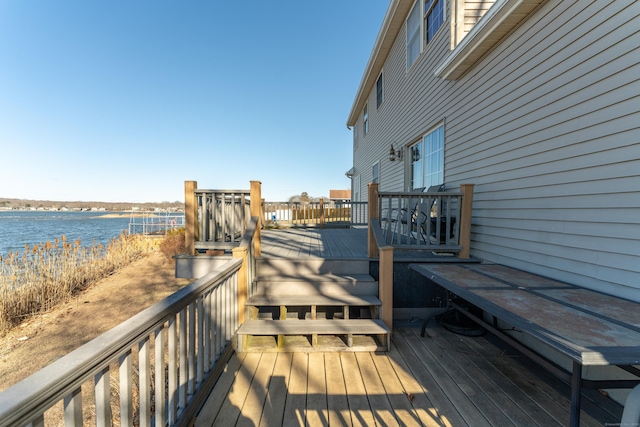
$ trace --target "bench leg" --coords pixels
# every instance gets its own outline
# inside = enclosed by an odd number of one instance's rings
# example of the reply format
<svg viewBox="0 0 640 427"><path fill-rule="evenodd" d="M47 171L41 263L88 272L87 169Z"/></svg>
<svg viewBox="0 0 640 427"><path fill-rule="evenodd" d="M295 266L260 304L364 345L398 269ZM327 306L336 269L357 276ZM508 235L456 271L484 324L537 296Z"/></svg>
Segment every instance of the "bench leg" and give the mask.
<svg viewBox="0 0 640 427"><path fill-rule="evenodd" d="M570 421L570 427L579 427L580 425L581 392L582 372L582 365L575 361L573 363L573 368L571 380L571 398Z"/></svg>

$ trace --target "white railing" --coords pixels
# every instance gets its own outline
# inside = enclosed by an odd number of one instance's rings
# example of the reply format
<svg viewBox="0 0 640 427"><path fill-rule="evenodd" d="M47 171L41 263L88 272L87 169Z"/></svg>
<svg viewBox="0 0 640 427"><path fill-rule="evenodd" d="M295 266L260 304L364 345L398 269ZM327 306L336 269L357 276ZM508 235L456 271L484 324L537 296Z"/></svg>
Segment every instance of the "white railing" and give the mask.
<svg viewBox="0 0 640 427"><path fill-rule="evenodd" d="M206 276L196 281L48 366L0 394L0 426L43 426L51 422L57 424L60 420L51 420L50 408L62 401L64 425L77 426L87 422L100 426L136 424L142 426L158 426L186 424L208 393L220 364L230 353L232 339L238 326L238 273L243 263L243 259L234 259Z"/></svg>
<svg viewBox="0 0 640 427"><path fill-rule="evenodd" d="M350 200L335 200L327 201L321 200L312 202L264 202L262 207L263 215L263 220L266 226L322 227L349 227L355 225L367 225L367 202L354 202Z"/></svg>

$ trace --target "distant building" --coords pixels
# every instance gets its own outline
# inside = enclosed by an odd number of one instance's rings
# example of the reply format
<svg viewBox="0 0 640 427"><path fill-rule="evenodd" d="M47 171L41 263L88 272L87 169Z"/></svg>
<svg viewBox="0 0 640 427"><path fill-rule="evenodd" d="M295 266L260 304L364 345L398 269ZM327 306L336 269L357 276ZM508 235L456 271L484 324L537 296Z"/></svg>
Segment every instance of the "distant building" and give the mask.
<svg viewBox="0 0 640 427"><path fill-rule="evenodd" d="M350 200L351 198L351 190L347 189L348 190L330 190L330 200Z"/></svg>

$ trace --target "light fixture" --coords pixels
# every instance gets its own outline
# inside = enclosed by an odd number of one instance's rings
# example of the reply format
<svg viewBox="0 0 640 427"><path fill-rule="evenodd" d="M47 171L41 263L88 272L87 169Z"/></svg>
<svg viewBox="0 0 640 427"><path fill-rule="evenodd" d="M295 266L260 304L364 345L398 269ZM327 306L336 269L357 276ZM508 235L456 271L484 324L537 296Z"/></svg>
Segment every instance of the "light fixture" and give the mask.
<svg viewBox="0 0 640 427"><path fill-rule="evenodd" d="M402 160L403 156L403 148L400 148L396 151L394 148L393 143L392 143L390 148L388 157L391 162L395 161L396 159L398 160Z"/></svg>

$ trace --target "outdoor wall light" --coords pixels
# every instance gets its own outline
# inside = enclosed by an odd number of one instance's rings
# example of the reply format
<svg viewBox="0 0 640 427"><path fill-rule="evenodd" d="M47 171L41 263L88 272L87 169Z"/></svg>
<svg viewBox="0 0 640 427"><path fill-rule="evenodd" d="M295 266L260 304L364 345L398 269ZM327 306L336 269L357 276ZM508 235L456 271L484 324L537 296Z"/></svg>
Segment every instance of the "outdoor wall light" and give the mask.
<svg viewBox="0 0 640 427"><path fill-rule="evenodd" d="M396 151L393 146L392 142L390 149L388 159L392 162L396 160L402 160L403 156L403 151L405 150L401 147Z"/></svg>

